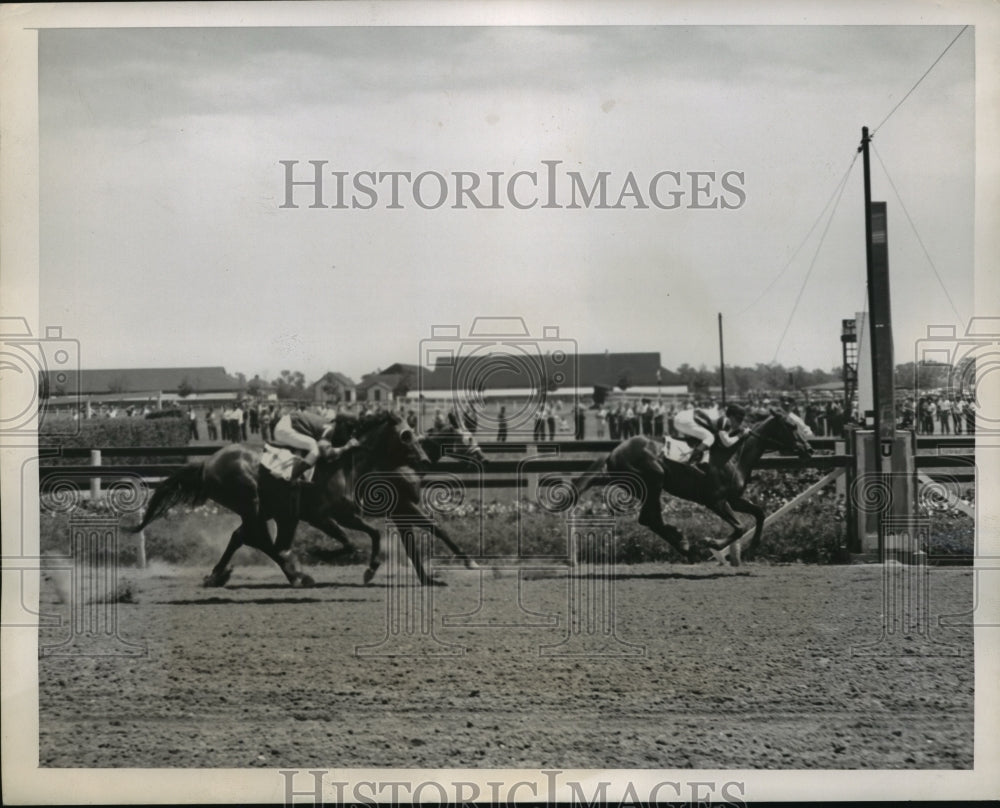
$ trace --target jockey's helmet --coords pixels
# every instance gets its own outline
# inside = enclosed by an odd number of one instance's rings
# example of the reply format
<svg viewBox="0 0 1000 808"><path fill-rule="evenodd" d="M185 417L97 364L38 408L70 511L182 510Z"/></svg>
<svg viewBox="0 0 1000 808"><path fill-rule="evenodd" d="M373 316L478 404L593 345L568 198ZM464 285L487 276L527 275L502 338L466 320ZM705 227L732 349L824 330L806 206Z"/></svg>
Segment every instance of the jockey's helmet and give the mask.
<svg viewBox="0 0 1000 808"><path fill-rule="evenodd" d="M735 418L739 420L744 420L746 416L746 410L741 406L735 403L731 403L726 406L725 413L729 418Z"/></svg>

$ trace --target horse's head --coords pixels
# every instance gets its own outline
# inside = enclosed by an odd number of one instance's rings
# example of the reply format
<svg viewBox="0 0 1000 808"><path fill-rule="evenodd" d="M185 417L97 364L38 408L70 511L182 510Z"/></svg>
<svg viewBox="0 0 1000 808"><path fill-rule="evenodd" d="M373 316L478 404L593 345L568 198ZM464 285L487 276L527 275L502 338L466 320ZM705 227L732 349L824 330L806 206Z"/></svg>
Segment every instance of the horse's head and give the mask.
<svg viewBox="0 0 1000 808"><path fill-rule="evenodd" d="M401 465L430 465L431 461L416 434L405 418L397 413L390 413L388 420L391 425L400 454L404 461Z"/></svg>
<svg viewBox="0 0 1000 808"><path fill-rule="evenodd" d="M430 457L432 462L437 462L449 449L452 455L471 459L478 463L486 464L486 456L470 431L459 425L457 419L453 420L449 417L449 421L445 426L431 429L421 438L420 442Z"/></svg>
<svg viewBox="0 0 1000 808"><path fill-rule="evenodd" d="M772 409L770 414L755 431L770 445L766 448L771 448L785 454L794 454L803 459L813 455L813 449L808 440L813 436L812 431L799 416L781 409Z"/></svg>
<svg viewBox="0 0 1000 808"><path fill-rule="evenodd" d="M430 460L422 447L413 430L402 416L393 412L382 411L371 415L358 417L353 436L365 447L377 456L379 465L390 468L430 464Z"/></svg>

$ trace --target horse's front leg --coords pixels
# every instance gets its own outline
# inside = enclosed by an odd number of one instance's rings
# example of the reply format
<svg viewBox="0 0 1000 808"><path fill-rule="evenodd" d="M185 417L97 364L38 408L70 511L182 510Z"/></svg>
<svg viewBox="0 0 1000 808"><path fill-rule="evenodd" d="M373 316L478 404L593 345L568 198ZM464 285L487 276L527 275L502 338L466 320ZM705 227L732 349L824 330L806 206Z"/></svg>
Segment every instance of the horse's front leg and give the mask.
<svg viewBox="0 0 1000 808"><path fill-rule="evenodd" d="M393 512L392 517L402 517L416 528L427 532L432 536L440 539L451 551L454 555L462 561L467 569L479 569L478 564L463 550L457 544L446 531L430 518L426 516L413 501L400 503Z"/></svg>
<svg viewBox="0 0 1000 808"><path fill-rule="evenodd" d="M480 568L476 561L461 549L451 538L445 530L434 523L431 528L433 533L441 539L444 544L450 548L457 558L462 560L466 569L475 570Z"/></svg>
<svg viewBox="0 0 1000 808"><path fill-rule="evenodd" d="M707 505L711 511L717 515L733 528L733 532L724 540L715 540L706 536L705 540L711 549L718 551L725 549L744 534L745 530L733 510L729 502L725 500L720 500Z"/></svg>
<svg viewBox="0 0 1000 808"><path fill-rule="evenodd" d="M760 542L764 525L765 518L765 514L762 508L742 496L731 501L731 506L733 510L752 515L755 521L755 526L754 533L747 547L748 554L752 554L756 552Z"/></svg>
<svg viewBox="0 0 1000 808"><path fill-rule="evenodd" d="M352 503L345 503L333 513L332 517L340 526L361 531L367 534L371 541L371 549L369 565L363 576L364 583L369 584L372 580L381 563L381 531L364 521L356 511L356 506Z"/></svg>

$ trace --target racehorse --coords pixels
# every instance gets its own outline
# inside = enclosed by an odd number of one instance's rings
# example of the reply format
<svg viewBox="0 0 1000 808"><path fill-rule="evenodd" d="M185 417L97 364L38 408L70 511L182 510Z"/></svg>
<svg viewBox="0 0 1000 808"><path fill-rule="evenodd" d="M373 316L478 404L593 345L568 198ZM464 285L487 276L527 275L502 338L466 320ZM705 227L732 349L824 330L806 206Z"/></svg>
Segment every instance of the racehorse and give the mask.
<svg viewBox="0 0 1000 808"><path fill-rule="evenodd" d="M765 452L776 451L807 457L814 451L808 442L810 432L801 419L782 410L772 409L769 415L755 424L744 438L728 449L716 440L711 447L706 470L664 456L662 443L643 436L630 437L571 483L578 496L595 483L597 475L603 472L625 475L642 481L642 503L637 521L665 540L692 562L697 560L697 551L678 529L663 522L659 496L663 492L700 504L720 516L734 531L724 540L704 539L714 550L722 550L741 537L745 531L735 512L751 514L755 521L754 533L747 550L752 553L759 545L764 523L764 510L744 497L743 493L758 462Z"/></svg>
<svg viewBox="0 0 1000 808"><path fill-rule="evenodd" d="M396 482L397 506L388 516L391 522L395 516L404 518L408 527L419 529L439 538L462 561L467 569L477 569L478 565L457 545L442 527L425 514L420 497L421 482L420 475L411 467L398 469L392 478ZM481 467L487 463L485 455L476 442L471 432L462 426L454 415L450 413L447 425L432 428L418 439L431 464L435 464L446 455L470 460Z"/></svg>
<svg viewBox="0 0 1000 808"><path fill-rule="evenodd" d="M369 565L364 574L364 581L369 584L380 564L381 531L361 519L361 508L354 495L355 480L368 473L385 473L430 461L408 424L395 413L380 413L368 417L338 416L331 443L342 446L353 436L360 443L341 458L321 457L316 464L312 483L296 486L277 478L261 466L259 454L239 444L228 445L204 461L189 463L158 486L139 525L131 530L136 533L179 503L199 504L210 499L237 514L241 519L220 560L203 582L207 586L223 586L233 571L228 565L235 551L245 544L260 550L277 563L292 586L313 585L313 578L302 573L290 549L300 518L335 538L346 541L342 526L368 533L372 543ZM406 549L422 583L430 578L409 543ZM267 523L271 518L276 522L277 536L272 540Z"/></svg>
<svg viewBox="0 0 1000 808"><path fill-rule="evenodd" d="M439 538L468 569L477 569L478 565L459 547L445 530L426 514L421 499L422 480L420 473L411 466L402 466L387 473L374 472L367 476L361 476L357 482L362 494L368 483L390 486L390 492L378 492L378 500L391 502L384 516L390 521L395 521L411 559L420 556L416 548L411 549L417 531ZM453 415L449 415L448 423L431 429L417 439L430 464L435 465L444 455L468 459L479 465L486 464L486 457L470 432L463 427ZM327 521L319 523L304 516L307 521L341 544L340 553L353 553L355 549L349 538L336 522ZM425 577L422 566L413 563L422 582L440 586L444 583L430 577ZM365 583L369 582L378 565L374 557L365 575ZM337 441L336 431L333 440Z"/></svg>

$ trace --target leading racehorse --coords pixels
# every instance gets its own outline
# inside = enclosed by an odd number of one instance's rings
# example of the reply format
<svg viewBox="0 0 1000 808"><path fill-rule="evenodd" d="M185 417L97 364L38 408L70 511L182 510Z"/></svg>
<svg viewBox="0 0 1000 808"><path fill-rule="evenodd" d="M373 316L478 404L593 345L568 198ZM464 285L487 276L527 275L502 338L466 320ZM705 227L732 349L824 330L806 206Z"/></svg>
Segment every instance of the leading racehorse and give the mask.
<svg viewBox="0 0 1000 808"><path fill-rule="evenodd" d="M423 481L422 474L409 464L390 470L375 471L357 477L355 481L357 493L363 500L368 493L372 502L366 503L387 520L395 524L411 559L419 558L419 549L414 545L417 533L439 538L469 570L479 567L454 541L438 522L427 515L421 495ZM448 422L418 437L418 443L432 466L446 456L469 460L479 467L486 465L486 457L470 432L461 426L454 416L449 416ZM307 521L325 532L342 545L342 551L353 552L354 548L347 536L335 522L318 523L303 516ZM413 563L421 582L439 585L444 583L425 574L422 565ZM367 584L378 565L374 557L364 576ZM336 431L333 440L337 441Z"/></svg>
<svg viewBox="0 0 1000 808"><path fill-rule="evenodd" d="M260 454L238 444L227 446L204 461L189 463L158 486L139 525L132 530L137 532L180 503L198 504L210 499L237 514L242 519L221 558L205 581L206 586L224 586L233 569L228 564L236 550L244 544L259 549L275 561L293 586L312 585L312 578L302 573L290 549L300 518L336 538L344 536L341 526L367 532L372 542L369 566L364 575L365 584L371 581L380 563L381 532L361 519L361 508L354 495L355 479L370 473L385 473L430 462L411 428L402 418L392 412L361 417L339 416L331 443L341 446L354 436L360 444L338 459L319 458L311 484L296 487L275 477L260 465ZM422 583L428 579L418 556L407 551ZM274 519L278 533L272 541L267 522Z"/></svg>
<svg viewBox="0 0 1000 808"><path fill-rule="evenodd" d="M659 495L663 492L703 505L733 527L733 532L724 540L704 539L714 550L722 550L741 537L745 531L734 512L748 513L754 517L756 527L747 551L754 551L759 543L764 523L764 512L759 506L743 497L743 493L758 462L765 452L774 451L808 457L814 452L808 441L810 431L798 416L773 408L768 416L756 423L746 436L732 447L726 448L717 440L711 447L707 471L663 456L663 443L641 436L629 438L571 483L578 495L595 483L597 475L606 472L642 481L642 503L637 522L653 531L693 562L697 557L696 551L678 529L663 522Z"/></svg>

